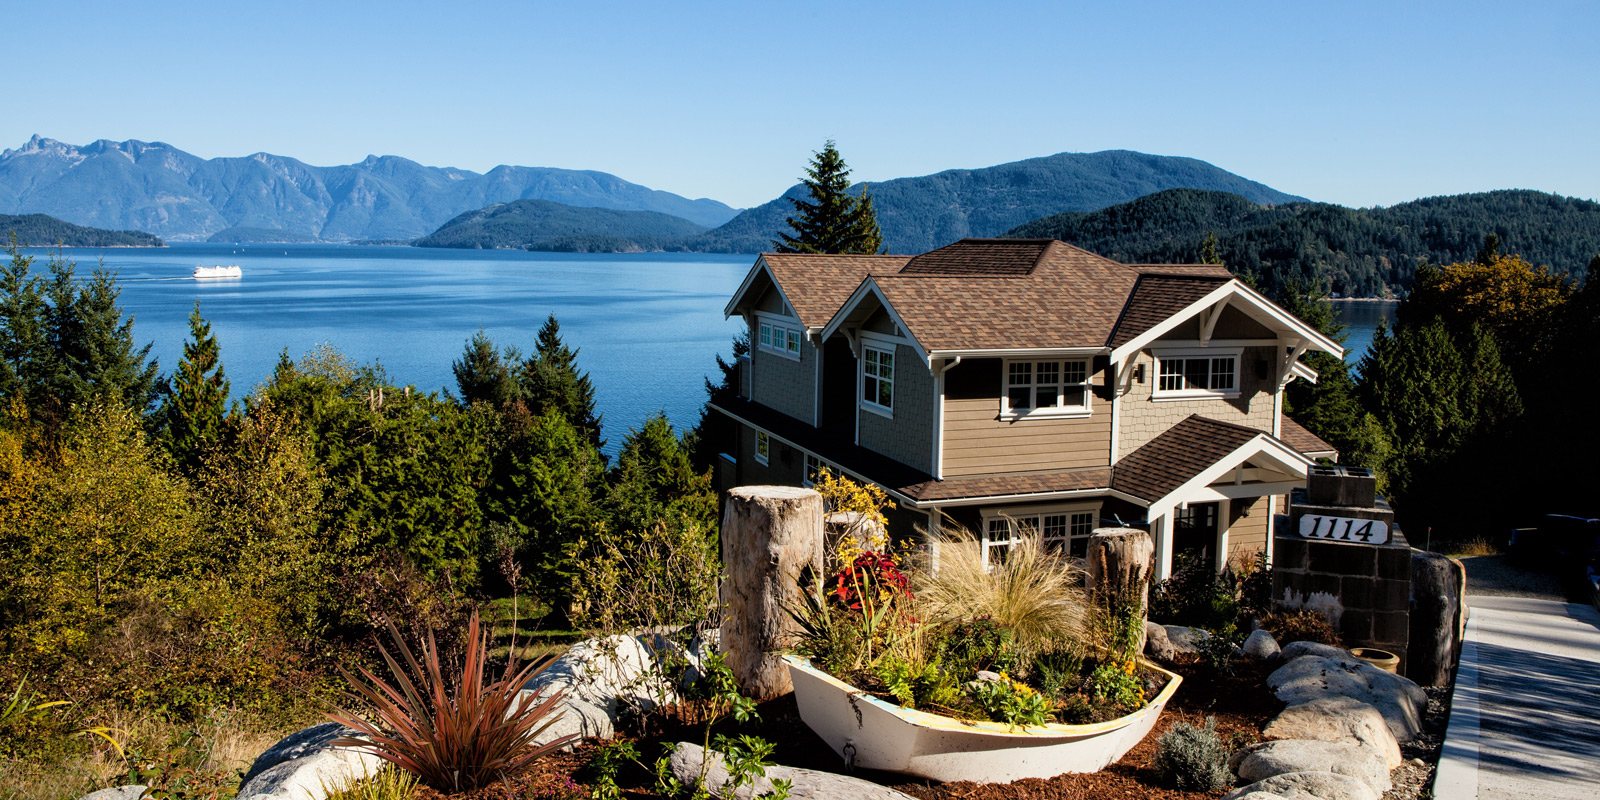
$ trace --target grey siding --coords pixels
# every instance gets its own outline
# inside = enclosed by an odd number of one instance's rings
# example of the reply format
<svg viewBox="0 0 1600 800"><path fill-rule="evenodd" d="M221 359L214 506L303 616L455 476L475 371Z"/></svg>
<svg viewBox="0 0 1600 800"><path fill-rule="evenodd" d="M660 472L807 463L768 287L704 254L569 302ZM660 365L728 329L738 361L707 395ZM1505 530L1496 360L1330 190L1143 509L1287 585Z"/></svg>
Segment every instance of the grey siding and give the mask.
<svg viewBox="0 0 1600 800"><path fill-rule="evenodd" d="M808 336L801 341L799 361L760 348L757 328L751 335L751 359L753 371L752 400L767 406L807 424L814 424L814 392L817 353ZM799 326L798 319L793 324Z"/></svg>
<svg viewBox="0 0 1600 800"><path fill-rule="evenodd" d="M895 349L893 419L858 408L858 440L860 445L918 469L931 472L934 416L934 382L930 372L918 357L914 349L901 343Z"/></svg>

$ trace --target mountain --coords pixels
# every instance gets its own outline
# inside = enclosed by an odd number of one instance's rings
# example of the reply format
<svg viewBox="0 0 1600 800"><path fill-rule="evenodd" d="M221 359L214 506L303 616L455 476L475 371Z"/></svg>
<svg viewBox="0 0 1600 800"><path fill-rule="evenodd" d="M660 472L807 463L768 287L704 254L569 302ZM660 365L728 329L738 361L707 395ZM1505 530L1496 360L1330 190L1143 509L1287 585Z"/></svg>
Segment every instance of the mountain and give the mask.
<svg viewBox="0 0 1600 800"><path fill-rule="evenodd" d="M661 250L664 244L704 231L705 227L683 218L651 211L633 211L578 207L542 200L518 200L510 203L495 204L459 215L431 234L414 242L416 246L491 249L528 249L597 250L591 244L601 244L605 251Z"/></svg>
<svg viewBox="0 0 1600 800"><path fill-rule="evenodd" d="M75 225L44 214L12 215L0 214L0 237L8 241L10 235L15 235L18 242L25 245L41 246L90 247L161 247L166 245L160 238L145 232L128 230L114 231Z"/></svg>
<svg viewBox="0 0 1600 800"><path fill-rule="evenodd" d="M661 212L713 227L729 220L736 210L710 199L694 200L634 184L603 172L500 165L484 174L452 168L427 167L397 156L370 157L357 164L318 168L288 157L259 153L247 157L203 159L161 142L101 140L81 147L35 136L20 148L0 152L0 213L42 212L79 224L148 230L172 239L203 240L217 232L236 227L281 230L295 235L335 241L358 239L410 239L427 234L456 215L492 204L522 199L543 199L575 206Z"/></svg>
<svg viewBox="0 0 1600 800"><path fill-rule="evenodd" d="M921 253L965 237L991 237L1039 216L1067 211L1091 211L1166 189L1183 187L1231 192L1262 204L1278 204L1302 200L1195 159L1119 151L1064 153L978 169L956 169L923 176L852 186L852 193L871 192L889 253ZM718 228L684 242L681 249L703 252L759 252L771 250L779 232L788 230L786 220L794 211L787 198L805 198L805 187L797 184L777 199L742 212Z"/></svg>
<svg viewBox="0 0 1600 800"><path fill-rule="evenodd" d="M205 241L212 243L244 244L249 243L313 243L321 241L318 237L306 234L301 234L274 228L265 228L245 226L234 226L210 235Z"/></svg>
<svg viewBox="0 0 1600 800"><path fill-rule="evenodd" d="M1272 295L1291 279L1327 283L1332 291L1348 296L1382 296L1409 286L1419 262L1450 263L1474 258L1488 232L1501 236L1502 250L1568 274L1579 274L1600 250L1600 203L1529 190L1509 190L1425 198L1388 207L1360 209L1307 201L1267 207L1235 194L1177 188L1092 212L1063 213L1031 221L1004 233L1009 238L1058 238L1114 259L1130 263L1197 262L1204 237L1214 232L1219 256L1234 272L1254 276L1260 288Z"/></svg>

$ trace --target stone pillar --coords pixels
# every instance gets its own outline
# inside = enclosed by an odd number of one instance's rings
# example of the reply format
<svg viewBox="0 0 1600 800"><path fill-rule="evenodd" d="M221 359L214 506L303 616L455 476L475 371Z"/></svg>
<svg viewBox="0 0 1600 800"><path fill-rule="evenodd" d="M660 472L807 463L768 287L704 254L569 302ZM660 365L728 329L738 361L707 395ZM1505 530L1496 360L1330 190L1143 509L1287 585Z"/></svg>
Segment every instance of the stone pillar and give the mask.
<svg viewBox="0 0 1600 800"><path fill-rule="evenodd" d="M1411 557L1411 602L1407 669L1405 675L1422 686L1446 686L1450 681L1459 651L1463 616L1464 565L1458 560L1433 552L1413 551Z"/></svg>
<svg viewBox="0 0 1600 800"><path fill-rule="evenodd" d="M1085 563L1087 574L1086 588L1093 594L1098 603L1135 601L1139 603L1141 619L1148 619L1148 597L1155 553L1154 541L1146 531L1132 528L1100 528L1093 532L1088 542ZM1143 631L1145 627L1140 624L1141 636L1137 652L1142 652L1144 647Z"/></svg>
<svg viewBox="0 0 1600 800"><path fill-rule="evenodd" d="M786 666L777 652L788 646L793 624L786 609L799 604L801 588L796 580L807 565L821 572L823 540L823 502L816 490L778 486L750 486L729 490L721 531L724 578L721 597L724 603L720 645L743 693L761 701L793 691Z"/></svg>

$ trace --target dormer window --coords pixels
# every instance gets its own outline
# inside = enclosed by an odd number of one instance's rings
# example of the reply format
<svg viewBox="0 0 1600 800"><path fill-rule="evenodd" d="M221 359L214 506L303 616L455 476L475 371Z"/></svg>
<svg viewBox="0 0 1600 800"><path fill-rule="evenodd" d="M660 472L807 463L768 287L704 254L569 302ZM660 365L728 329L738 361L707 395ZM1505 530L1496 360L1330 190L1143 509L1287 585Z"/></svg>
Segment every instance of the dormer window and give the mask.
<svg viewBox="0 0 1600 800"><path fill-rule="evenodd" d="M1007 417L1084 415L1090 412L1089 364L1087 360L1019 360L1007 361L1002 396L1002 415Z"/></svg>
<svg viewBox="0 0 1600 800"><path fill-rule="evenodd" d="M1220 350L1159 351L1155 353L1157 378L1152 397L1158 399L1237 397L1240 393L1238 372L1242 349Z"/></svg>
<svg viewBox="0 0 1600 800"><path fill-rule="evenodd" d="M801 334L798 328L789 326L782 323L762 318L759 323L758 342L760 349L794 359L799 359Z"/></svg>

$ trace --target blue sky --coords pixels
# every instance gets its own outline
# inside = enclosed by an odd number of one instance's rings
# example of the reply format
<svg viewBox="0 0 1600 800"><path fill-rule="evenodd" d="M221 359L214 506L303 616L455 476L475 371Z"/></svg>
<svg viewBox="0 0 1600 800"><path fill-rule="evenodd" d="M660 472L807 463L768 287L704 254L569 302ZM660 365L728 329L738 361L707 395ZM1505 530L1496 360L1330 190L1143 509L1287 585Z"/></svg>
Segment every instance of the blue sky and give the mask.
<svg viewBox="0 0 1600 800"><path fill-rule="evenodd" d="M7 74L0 147L16 147L34 133L79 144L101 138L160 140L205 157L272 152L327 166L382 153L481 171L500 163L603 170L652 187L747 207L770 199L797 180L811 152L833 137L860 180L878 180L1071 151L1125 149L1198 158L1288 192L1347 205L1386 205L1428 195L1522 187L1600 199L1600 3L1224 2L1119 3L579 2L194 3L153 1L138 3L15 3L6 8L1 47Z"/></svg>

